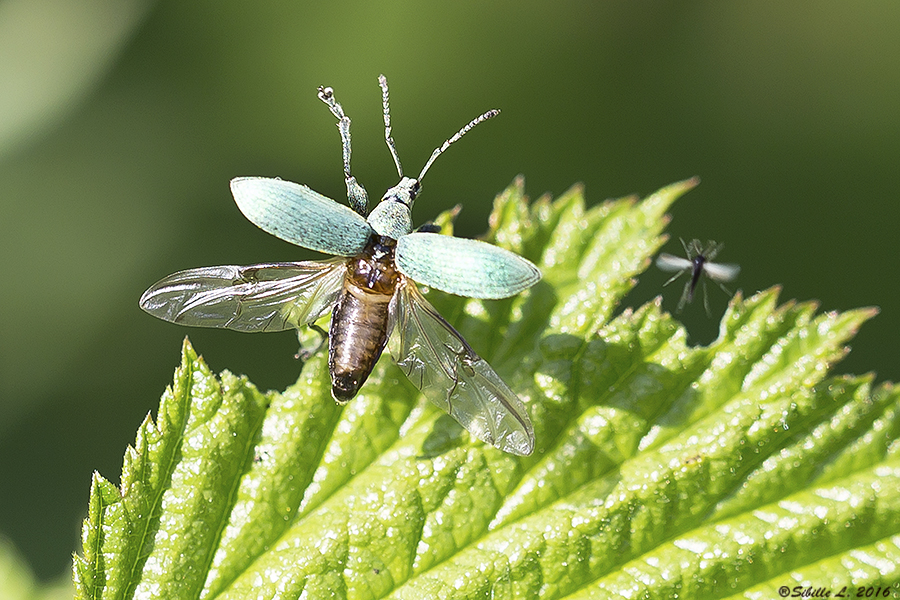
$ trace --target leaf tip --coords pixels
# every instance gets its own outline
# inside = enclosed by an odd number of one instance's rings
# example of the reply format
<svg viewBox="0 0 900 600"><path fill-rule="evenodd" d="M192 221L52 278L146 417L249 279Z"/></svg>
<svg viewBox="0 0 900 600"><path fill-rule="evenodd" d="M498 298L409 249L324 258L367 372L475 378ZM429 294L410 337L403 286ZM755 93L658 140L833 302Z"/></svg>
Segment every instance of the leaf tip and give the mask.
<svg viewBox="0 0 900 600"><path fill-rule="evenodd" d="M182 345L182 363L193 362L199 358L191 343L187 334L184 338Z"/></svg>
<svg viewBox="0 0 900 600"><path fill-rule="evenodd" d="M564 191L564 195L584 195L585 186L583 182L578 182L574 184L565 192Z"/></svg>
<svg viewBox="0 0 900 600"><path fill-rule="evenodd" d="M881 308L877 306L870 306L868 307L864 307L857 309L864 317L866 321L879 315L881 311Z"/></svg>

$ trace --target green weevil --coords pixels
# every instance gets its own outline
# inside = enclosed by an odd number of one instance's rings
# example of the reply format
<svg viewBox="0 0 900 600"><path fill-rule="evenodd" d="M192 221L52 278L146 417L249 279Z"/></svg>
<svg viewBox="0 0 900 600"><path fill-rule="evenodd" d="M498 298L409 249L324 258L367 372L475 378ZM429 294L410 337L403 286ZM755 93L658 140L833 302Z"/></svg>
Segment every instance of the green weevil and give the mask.
<svg viewBox="0 0 900 600"><path fill-rule="evenodd" d="M318 96L337 118L342 142L344 173L350 207L341 205L305 186L280 179L243 177L231 180L231 189L238 207L247 218L263 230L293 244L335 256L329 260L196 268L174 273L151 286L140 299L141 308L160 319L184 325L225 328L244 332L279 331L311 325L331 310L328 359L334 400L344 404L357 394L386 346L397 364L418 389L477 438L513 454L530 455L534 447L533 427L523 402L420 293L416 283L453 294L482 299L510 298L535 284L542 275L536 266L519 255L484 242L441 235L427 225L413 232L411 210L423 177L439 154L481 122L500 113L492 109L473 120L435 150L416 179L404 176L391 134L387 79L380 75L386 141L401 179L369 213L367 192L350 173L350 121L328 87L319 87Z"/></svg>

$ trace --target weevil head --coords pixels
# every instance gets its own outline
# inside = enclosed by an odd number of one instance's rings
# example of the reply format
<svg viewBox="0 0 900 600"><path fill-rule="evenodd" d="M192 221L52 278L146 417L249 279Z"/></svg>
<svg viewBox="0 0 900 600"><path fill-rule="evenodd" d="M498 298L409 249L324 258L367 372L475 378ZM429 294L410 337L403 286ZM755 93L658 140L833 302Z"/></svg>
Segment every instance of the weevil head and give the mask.
<svg viewBox="0 0 900 600"><path fill-rule="evenodd" d="M419 180L407 177L403 177L397 185L387 190L379 203L368 216L367 221L374 231L379 235L391 238L396 240L412 231L411 211L415 199L420 189Z"/></svg>

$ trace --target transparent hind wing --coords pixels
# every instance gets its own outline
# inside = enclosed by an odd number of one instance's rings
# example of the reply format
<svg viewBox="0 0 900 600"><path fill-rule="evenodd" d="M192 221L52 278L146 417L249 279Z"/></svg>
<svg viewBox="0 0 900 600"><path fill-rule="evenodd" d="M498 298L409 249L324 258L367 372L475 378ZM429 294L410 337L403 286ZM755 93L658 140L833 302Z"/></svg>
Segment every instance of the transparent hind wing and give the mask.
<svg viewBox="0 0 900 600"><path fill-rule="evenodd" d="M394 360L416 387L432 402L447 412L476 438L509 453L520 455L531 455L534 445L533 428L524 405L494 371L487 362L477 355L457 331L443 319L419 292L413 282L407 279L400 285L392 312L393 328L388 347Z"/></svg>
<svg viewBox="0 0 900 600"><path fill-rule="evenodd" d="M164 278L149 288L140 299L140 307L150 314L169 322L192 326L223 328L244 332L262 332L288 330L313 322L331 309L340 291L346 268L346 259L287 263L271 263L246 266L221 266L197 268L178 272Z"/></svg>

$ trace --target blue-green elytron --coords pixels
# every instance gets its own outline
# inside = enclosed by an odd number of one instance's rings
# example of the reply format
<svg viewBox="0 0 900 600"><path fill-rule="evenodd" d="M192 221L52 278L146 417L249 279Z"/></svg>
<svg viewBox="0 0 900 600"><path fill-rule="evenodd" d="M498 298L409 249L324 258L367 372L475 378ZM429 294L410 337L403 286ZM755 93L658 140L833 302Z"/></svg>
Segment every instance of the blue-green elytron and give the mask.
<svg viewBox="0 0 900 600"><path fill-rule="evenodd" d="M329 260L197 268L178 272L160 280L143 294L139 305L150 314L177 324L231 329L245 332L278 331L310 325L333 310L329 335L329 365L334 400L343 403L356 396L387 344L394 361L425 396L451 415L476 438L513 454L530 455L534 446L533 428L523 403L450 324L419 293L416 283L454 294L481 299L498 299L515 295L535 284L542 277L536 265L516 254L483 242L437 234L430 226L412 230L411 210L423 176L440 154L479 123L500 113L495 110L480 115L436 149L416 179L404 176L391 134L387 80L381 75L385 138L401 180L386 192L377 206L369 213L366 191L350 173L350 122L330 88L319 88L318 95L338 120L343 150L344 173L350 207L343 206L303 185L277 179L249 177L232 179L231 189L238 207L249 220L267 232L301 247L336 256Z"/></svg>

